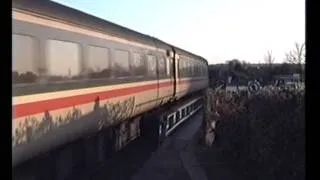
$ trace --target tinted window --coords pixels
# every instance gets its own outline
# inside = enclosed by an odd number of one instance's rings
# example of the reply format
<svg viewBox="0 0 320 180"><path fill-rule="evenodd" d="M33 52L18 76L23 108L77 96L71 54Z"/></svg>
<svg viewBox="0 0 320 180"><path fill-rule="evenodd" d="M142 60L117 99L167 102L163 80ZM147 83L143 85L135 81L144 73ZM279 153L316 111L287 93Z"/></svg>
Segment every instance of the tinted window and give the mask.
<svg viewBox="0 0 320 180"><path fill-rule="evenodd" d="M208 76L208 71L207 66L204 66L204 73L205 71L204 76Z"/></svg>
<svg viewBox="0 0 320 180"><path fill-rule="evenodd" d="M170 75L174 73L170 72L172 71L172 60L170 58L166 58L166 63L167 61L166 65L166 69L167 75L168 77L172 76Z"/></svg>
<svg viewBox="0 0 320 180"><path fill-rule="evenodd" d="M191 72L190 76L193 77L195 76L195 64L193 60L190 60L191 69L190 67L191 71Z"/></svg>
<svg viewBox="0 0 320 180"><path fill-rule="evenodd" d="M206 76L206 68L203 64L202 69L202 76Z"/></svg>
<svg viewBox="0 0 320 180"><path fill-rule="evenodd" d="M89 76L89 77L94 78L100 78L109 77L110 75L110 64L109 57L110 53L109 49L101 47L91 46L89 46L88 51L88 57L87 68Z"/></svg>
<svg viewBox="0 0 320 180"><path fill-rule="evenodd" d="M200 68L200 76L203 76L203 65L201 63Z"/></svg>
<svg viewBox="0 0 320 180"><path fill-rule="evenodd" d="M19 83L31 83L36 81L37 77L36 69L35 66L34 62L35 54L35 42L33 38L28 36L18 35L12 35L12 80L14 84Z"/></svg>
<svg viewBox="0 0 320 180"><path fill-rule="evenodd" d="M49 80L55 81L57 80L72 79L76 79L80 77L80 47L79 45L75 43L55 40L48 40L47 43L47 65L49 77Z"/></svg>
<svg viewBox="0 0 320 180"><path fill-rule="evenodd" d="M144 59L142 55L138 53L134 53L133 56L133 64L132 64L135 75L142 76L146 74L146 68Z"/></svg>
<svg viewBox="0 0 320 180"><path fill-rule="evenodd" d="M202 64L201 69L201 76L205 76L205 68Z"/></svg>
<svg viewBox="0 0 320 180"><path fill-rule="evenodd" d="M184 74L183 77L188 77L188 64L186 60L183 60L183 70Z"/></svg>
<svg viewBox="0 0 320 180"><path fill-rule="evenodd" d="M191 77L191 71L192 73L191 68L191 64L188 60L187 62L187 63L186 67L187 65L186 69L188 69L186 71L187 77Z"/></svg>
<svg viewBox="0 0 320 180"><path fill-rule="evenodd" d="M200 67L198 63L196 63L195 70L195 76L198 77L200 76L200 71L199 67Z"/></svg>
<svg viewBox="0 0 320 180"><path fill-rule="evenodd" d="M148 72L148 76L155 77L156 77L157 74L156 69L156 57L152 55L147 55Z"/></svg>
<svg viewBox="0 0 320 180"><path fill-rule="evenodd" d="M129 56L129 52L127 51L119 50L115 50L114 68L113 71L114 69L115 74L117 77L121 77L130 76Z"/></svg>
<svg viewBox="0 0 320 180"><path fill-rule="evenodd" d="M179 76L181 77L185 77L185 63L184 59L180 59L179 64Z"/></svg>
<svg viewBox="0 0 320 180"><path fill-rule="evenodd" d="M159 75L159 76L164 77L166 77L167 71L166 73L166 68L165 59L162 57L161 56L158 60Z"/></svg>

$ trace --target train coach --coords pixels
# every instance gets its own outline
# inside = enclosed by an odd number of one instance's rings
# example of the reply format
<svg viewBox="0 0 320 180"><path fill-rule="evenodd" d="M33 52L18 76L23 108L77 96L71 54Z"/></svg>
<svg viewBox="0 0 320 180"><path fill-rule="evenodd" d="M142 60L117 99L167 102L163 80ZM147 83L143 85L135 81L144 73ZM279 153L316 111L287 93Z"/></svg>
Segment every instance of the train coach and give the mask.
<svg viewBox="0 0 320 180"><path fill-rule="evenodd" d="M129 134L125 136L109 135L116 138L112 147L116 149L121 149L131 140L139 136L141 132L141 120L145 114L151 114L159 109L168 109L188 97L198 94L208 86L208 62L203 58L157 39L134 31L65 6L49 1L24 1L14 0L12 5L12 59L13 107L12 130L13 167L35 156L107 128L112 129L119 134L125 131Z"/></svg>

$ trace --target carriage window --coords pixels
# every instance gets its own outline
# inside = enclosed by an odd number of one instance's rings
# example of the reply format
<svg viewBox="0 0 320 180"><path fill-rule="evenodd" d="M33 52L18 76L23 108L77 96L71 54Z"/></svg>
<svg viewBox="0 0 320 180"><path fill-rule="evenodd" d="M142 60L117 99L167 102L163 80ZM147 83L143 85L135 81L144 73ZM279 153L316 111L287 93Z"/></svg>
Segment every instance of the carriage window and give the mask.
<svg viewBox="0 0 320 180"><path fill-rule="evenodd" d="M173 73L171 71L172 67L171 69L172 64L172 60L169 59L171 58L166 58L166 69L167 77L171 77L169 76Z"/></svg>
<svg viewBox="0 0 320 180"><path fill-rule="evenodd" d="M190 77L191 71L191 67L189 62L186 62L186 77Z"/></svg>
<svg viewBox="0 0 320 180"><path fill-rule="evenodd" d="M35 52L35 41L32 37L20 35L12 35L12 78L13 84L22 83L32 83L36 81L37 77L36 69L34 64Z"/></svg>
<svg viewBox="0 0 320 180"><path fill-rule="evenodd" d="M207 67L203 66L202 71L202 76L206 76L206 68Z"/></svg>
<svg viewBox="0 0 320 180"><path fill-rule="evenodd" d="M49 80L54 81L64 80L69 79L76 79L80 77L80 47L78 44L70 42L54 40L48 40L47 43L47 60L48 74L50 75Z"/></svg>
<svg viewBox="0 0 320 180"><path fill-rule="evenodd" d="M199 65L197 63L195 66L195 76L198 77L199 77Z"/></svg>
<svg viewBox="0 0 320 180"><path fill-rule="evenodd" d="M190 76L193 77L194 77L195 71L195 65L193 61L192 60L190 61L191 69L190 67L191 72Z"/></svg>
<svg viewBox="0 0 320 180"><path fill-rule="evenodd" d="M179 77L184 77L185 76L184 69L184 61L185 60L181 59L179 61Z"/></svg>
<svg viewBox="0 0 320 180"><path fill-rule="evenodd" d="M158 60L158 62L159 66L158 64L159 70L159 76L164 77L166 76L166 70L165 59L162 57L161 56Z"/></svg>
<svg viewBox="0 0 320 180"><path fill-rule="evenodd" d="M156 77L157 74L156 69L156 57L152 55L147 55L148 72L148 75L152 77Z"/></svg>
<svg viewBox="0 0 320 180"><path fill-rule="evenodd" d="M204 66L201 66L200 72L201 70L200 75L203 76L204 76Z"/></svg>
<svg viewBox="0 0 320 180"><path fill-rule="evenodd" d="M194 61L194 75L192 76L197 77L198 75L197 70L198 66Z"/></svg>
<svg viewBox="0 0 320 180"><path fill-rule="evenodd" d="M130 76L130 71L129 73L130 68L129 63L129 53L128 51L120 50L116 50L115 53L115 58L113 62L114 63L114 67L115 75L118 77L123 77Z"/></svg>
<svg viewBox="0 0 320 180"><path fill-rule="evenodd" d="M182 62L183 76L184 77L188 76L187 75L187 62L185 60Z"/></svg>
<svg viewBox="0 0 320 180"><path fill-rule="evenodd" d="M205 65L203 68L203 76L207 76L208 74L207 67Z"/></svg>
<svg viewBox="0 0 320 180"><path fill-rule="evenodd" d="M185 75L185 77L188 77L189 75L189 62L188 64L187 60L185 60L184 67L185 71L184 69Z"/></svg>
<svg viewBox="0 0 320 180"><path fill-rule="evenodd" d="M186 77L187 73L187 64L185 60L183 59L181 63L181 67L182 73L181 77Z"/></svg>
<svg viewBox="0 0 320 180"><path fill-rule="evenodd" d="M181 57L178 62L178 70L179 68L178 75L180 77L182 77L182 62Z"/></svg>
<svg viewBox="0 0 320 180"><path fill-rule="evenodd" d="M146 74L145 62L141 54L137 53L134 53L133 56L133 67L135 75L142 76Z"/></svg>
<svg viewBox="0 0 320 180"><path fill-rule="evenodd" d="M93 46L89 46L88 53L88 60L87 65L89 77L94 78L100 78L109 77L110 75L109 56L109 49L100 47Z"/></svg>
<svg viewBox="0 0 320 180"><path fill-rule="evenodd" d="M169 62L170 60L170 75L173 76L174 74L175 69L173 67L173 63L174 65L173 61L174 60L170 58Z"/></svg>
<svg viewBox="0 0 320 180"><path fill-rule="evenodd" d="M190 61L190 77L193 77L193 70L194 72L193 68L194 70L194 65L192 61Z"/></svg>

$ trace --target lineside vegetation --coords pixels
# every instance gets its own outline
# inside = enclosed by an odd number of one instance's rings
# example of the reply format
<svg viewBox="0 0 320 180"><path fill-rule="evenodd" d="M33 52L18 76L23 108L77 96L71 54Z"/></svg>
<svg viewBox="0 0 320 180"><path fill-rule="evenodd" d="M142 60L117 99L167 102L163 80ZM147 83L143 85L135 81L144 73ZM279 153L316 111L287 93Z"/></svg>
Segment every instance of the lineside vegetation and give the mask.
<svg viewBox="0 0 320 180"><path fill-rule="evenodd" d="M255 94L248 95L248 93L230 93L217 91L212 94L210 100L213 111L209 121L215 121L215 140L211 148L206 150L210 152L212 156L220 156L226 162L231 165L236 164L237 169L245 175L246 179L288 179L292 180L299 179L304 179L305 175L305 113L305 94L304 90L269 90L262 90ZM210 162L208 161L204 166L210 166ZM212 149L216 150L214 155ZM205 154L210 155L210 153Z"/></svg>

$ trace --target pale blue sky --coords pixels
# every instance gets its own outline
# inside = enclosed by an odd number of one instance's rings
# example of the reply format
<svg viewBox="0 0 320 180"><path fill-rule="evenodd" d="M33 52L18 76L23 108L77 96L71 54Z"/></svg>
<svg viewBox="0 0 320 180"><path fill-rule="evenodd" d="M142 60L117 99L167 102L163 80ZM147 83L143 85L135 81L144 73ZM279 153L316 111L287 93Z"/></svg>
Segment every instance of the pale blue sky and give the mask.
<svg viewBox="0 0 320 180"><path fill-rule="evenodd" d="M271 50L276 58L276 62L283 62L285 56L285 52L293 48L295 42L303 43L305 40L305 1L301 0L157 0L55 0L55 1L126 27L156 37L181 48L197 54L207 59L210 64L224 62L227 60L235 58L253 63L264 62L263 57L267 50Z"/></svg>

